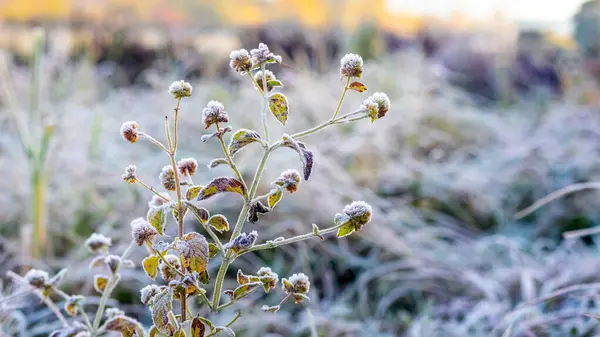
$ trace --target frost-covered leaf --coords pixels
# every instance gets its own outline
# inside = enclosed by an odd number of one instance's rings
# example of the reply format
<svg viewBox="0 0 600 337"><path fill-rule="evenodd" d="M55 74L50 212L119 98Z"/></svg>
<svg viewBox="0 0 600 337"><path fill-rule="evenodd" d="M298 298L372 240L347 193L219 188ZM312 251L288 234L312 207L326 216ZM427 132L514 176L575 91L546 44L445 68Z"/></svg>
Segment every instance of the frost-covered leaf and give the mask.
<svg viewBox="0 0 600 337"><path fill-rule="evenodd" d="M282 198L283 194L283 190L282 192L281 190L274 194L273 194L268 197L268 205L270 208L274 208L279 202Z"/></svg>
<svg viewBox="0 0 600 337"><path fill-rule="evenodd" d="M149 277L154 280L157 274L158 267L159 263L159 257L155 255L152 255L145 258L142 263L143 267L144 270Z"/></svg>
<svg viewBox="0 0 600 337"><path fill-rule="evenodd" d="M209 258L213 258L215 256L219 253L219 249L216 244L212 243L209 243Z"/></svg>
<svg viewBox="0 0 600 337"><path fill-rule="evenodd" d="M206 284L210 283L210 279L211 279L207 269L206 269L198 274L198 279L202 284Z"/></svg>
<svg viewBox="0 0 600 337"><path fill-rule="evenodd" d="M272 113L275 117L282 125L286 124L288 118L289 108L288 104L287 97L281 93L275 93L270 95L268 99L269 103L269 108Z"/></svg>
<svg viewBox="0 0 600 337"><path fill-rule="evenodd" d="M211 333L215 332L215 325L208 319L200 316L196 316L196 318L206 325L209 329Z"/></svg>
<svg viewBox="0 0 600 337"><path fill-rule="evenodd" d="M229 152L232 157L238 152L248 145L255 142L260 142L261 138L259 134L255 131L246 129L240 129L233 134L230 141L229 146Z"/></svg>
<svg viewBox="0 0 600 337"><path fill-rule="evenodd" d="M314 161L314 156L313 152L307 149L303 142L296 141L288 135L284 135L283 138L282 146L290 148L296 151L300 156L303 165L303 169L304 179L307 180L310 178L312 172Z"/></svg>
<svg viewBox="0 0 600 337"><path fill-rule="evenodd" d="M95 290L101 293L103 292L106 287L108 283L108 277L104 275L95 275L94 280L94 286Z"/></svg>
<svg viewBox="0 0 600 337"><path fill-rule="evenodd" d="M218 232L227 231L229 230L229 225L228 221L225 216L224 216L220 214L216 214L216 215L211 216L209 220L208 219L208 224L218 231Z"/></svg>
<svg viewBox="0 0 600 337"><path fill-rule="evenodd" d="M229 165L227 159L223 158L217 158L212 160L211 161L207 166L210 168L214 168L220 165L226 164L224 165Z"/></svg>
<svg viewBox="0 0 600 337"><path fill-rule="evenodd" d="M204 236L196 232L190 232L183 236L182 240L177 240L174 245L176 250L180 251L182 265L191 272L196 272L200 273L206 270L208 259L209 250L208 243Z"/></svg>
<svg viewBox="0 0 600 337"><path fill-rule="evenodd" d="M95 258L90 262L89 268L92 269L101 266L105 265L105 257L104 255L100 255L100 256L93 257Z"/></svg>
<svg viewBox="0 0 600 337"><path fill-rule="evenodd" d="M186 200L191 201L197 197L201 190L202 190L203 186L199 185L196 185L189 187L186 193Z"/></svg>
<svg viewBox="0 0 600 337"><path fill-rule="evenodd" d="M206 224L208 220L210 215L208 211L204 208L195 206L194 204L188 201L183 201L183 202L189 210L190 209L199 222L203 223L201 224Z"/></svg>
<svg viewBox="0 0 600 337"><path fill-rule="evenodd" d="M254 282L252 283L247 283L239 286L234 290L228 290L224 292L224 293L228 295L232 301L237 300L238 300L247 296L257 289L257 287L262 285L262 283L260 282Z"/></svg>
<svg viewBox="0 0 600 337"><path fill-rule="evenodd" d="M206 330L204 323L200 320L198 316L197 316L192 319L191 326L191 337L204 337L205 335L205 328Z"/></svg>
<svg viewBox="0 0 600 337"><path fill-rule="evenodd" d="M154 325L160 333L165 334L171 337L175 332L175 327L173 323L170 319L170 316L173 314L172 311L173 294L171 288L166 287L163 291L156 295L153 300L153 304L151 312L152 318Z"/></svg>
<svg viewBox="0 0 600 337"><path fill-rule="evenodd" d="M246 195L246 189L244 185L238 180L234 178L230 177L219 177L214 179L205 187L201 190L198 196L198 200L204 200L209 198L217 194L227 192L231 192L236 193L242 196Z"/></svg>
<svg viewBox="0 0 600 337"><path fill-rule="evenodd" d="M275 313L280 310L280 305L272 306L263 305L261 309L264 311L269 312Z"/></svg>
<svg viewBox="0 0 600 337"><path fill-rule="evenodd" d="M165 205L158 207L153 207L148 210L147 216L147 220L157 231L159 235L164 235L164 228L166 221L166 211L167 207Z"/></svg>
<svg viewBox="0 0 600 337"><path fill-rule="evenodd" d="M182 328L181 327L178 331L177 330L173 336L174 337L187 337L187 335L184 329Z"/></svg>
<svg viewBox="0 0 600 337"><path fill-rule="evenodd" d="M367 91L367 87L362 83L357 81L356 82L352 82L348 87L348 89L357 91L357 92L361 93Z"/></svg>
<svg viewBox="0 0 600 337"><path fill-rule="evenodd" d="M235 337L236 335L234 331L231 328L223 326L219 326L215 328L215 331L220 332L224 332L225 334L226 335L230 337Z"/></svg>
<svg viewBox="0 0 600 337"><path fill-rule="evenodd" d="M355 231L355 227L354 224L350 223L347 223L339 228L337 233L337 237L339 238L344 237L351 234Z"/></svg>
<svg viewBox="0 0 600 337"><path fill-rule="evenodd" d="M107 320L104 326L104 330L111 331L117 331L121 332L122 336L132 337L138 335L143 335L143 328L141 324L136 320L132 318L122 315L117 315Z"/></svg>

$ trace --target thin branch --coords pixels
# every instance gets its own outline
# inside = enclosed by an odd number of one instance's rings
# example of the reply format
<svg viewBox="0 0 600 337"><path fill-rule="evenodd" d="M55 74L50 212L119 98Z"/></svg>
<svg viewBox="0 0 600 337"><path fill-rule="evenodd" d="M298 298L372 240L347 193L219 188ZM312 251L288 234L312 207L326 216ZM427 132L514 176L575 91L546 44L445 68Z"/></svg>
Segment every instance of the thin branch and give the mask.
<svg viewBox="0 0 600 337"><path fill-rule="evenodd" d="M284 245L296 242L303 241L315 237L320 237L324 234L332 233L338 230L343 225L338 225L324 229L319 229L317 234L313 232L278 241L272 240L262 244L256 245L244 251L239 252L238 256L254 251L269 249L272 249Z"/></svg>
<svg viewBox="0 0 600 337"><path fill-rule="evenodd" d="M186 276L185 274L168 262L163 254L155 248L148 245L152 252L158 255L162 261L166 265L172 270L182 277L182 278Z"/></svg>
<svg viewBox="0 0 600 337"><path fill-rule="evenodd" d="M573 184L561 189L551 193L544 197L540 199L530 206L516 213L514 217L518 220L534 212L538 209L551 202L572 193L587 189L600 189L600 182L589 182L587 183L579 183Z"/></svg>
<svg viewBox="0 0 600 337"><path fill-rule="evenodd" d="M170 202L170 199L167 198L155 190L153 187L149 186L140 180L136 178L136 182L150 191L159 197L166 202Z"/></svg>
<svg viewBox="0 0 600 337"><path fill-rule="evenodd" d="M143 132L138 132L139 135L144 137L167 153L168 155L169 151L162 143L151 136Z"/></svg>
<svg viewBox="0 0 600 337"><path fill-rule="evenodd" d="M243 185L246 192L245 199L248 200L248 192L247 187L242 175L239 170L232 158L226 145L223 139L223 135L221 134L221 130L219 127L219 123L217 122L215 123L217 130L217 138L218 138L227 161L239 180Z"/></svg>
<svg viewBox="0 0 600 337"><path fill-rule="evenodd" d="M256 202L269 197L283 191L285 188L286 187L282 186L274 189L273 189L268 193L264 195L259 196L252 199L251 204L257 203Z"/></svg>

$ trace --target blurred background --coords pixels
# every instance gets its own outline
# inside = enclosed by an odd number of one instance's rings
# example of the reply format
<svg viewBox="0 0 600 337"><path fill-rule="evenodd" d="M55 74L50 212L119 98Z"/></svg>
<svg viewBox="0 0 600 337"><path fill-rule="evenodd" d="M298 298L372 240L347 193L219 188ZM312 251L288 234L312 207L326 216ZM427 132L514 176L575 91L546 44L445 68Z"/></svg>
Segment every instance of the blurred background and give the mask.
<svg viewBox="0 0 600 337"><path fill-rule="evenodd" d="M239 336L313 336L343 337L600 336L597 320L584 315L599 314L600 250L595 228L600 218L598 193L591 190L570 194L520 219L515 213L550 193L571 184L596 181L600 174L600 1L568 0L409 0L0 0L0 258L1 292L8 296L15 288L4 275L10 270L20 273L30 267L56 272L64 266L70 268L62 287L66 292L86 294L90 313L97 302L85 239L95 231L113 237L114 252L121 252L129 242L129 221L146 213L149 192L126 184L120 179L124 166L135 163L142 180L155 186L167 158L147 141L132 145L123 141L118 131L122 121L135 120L149 133L162 140L163 117L174 105L166 89L173 80L184 79L193 83L193 96L182 103L179 157L195 157L201 165L195 181L205 181L229 171L204 167L222 151L216 142L202 143L201 110L212 98L224 102L232 126L259 129L260 97L250 83L229 68L229 51L267 43L272 51L283 56L283 65L272 67L292 105L286 130L271 120L275 135L300 131L326 120L335 108L342 86L338 71L340 58L350 51L364 57L366 94L349 93L341 111L353 111L371 92L384 91L392 98L392 109L384 119L328 129L305 140L317 158L313 178L256 225L261 240L310 232L312 223L329 226L335 213L351 200L366 200L376 209L373 221L362 233L341 240L309 241L255 254L247 254L233 263L230 283L238 267L249 273L266 264L281 276L303 271L312 279L309 306L286 306L276 315L262 313L261 304L276 305L280 296L250 297L236 306L245 314L235 325ZM0 333L6 336L45 336L58 325L52 313L32 297L0 305ZM112 302L149 327L149 311L140 303L138 290L150 281L140 268L126 271ZM273 156L258 192L266 192L282 170L300 165L295 154L284 151ZM240 204L228 196L207 200L207 208L235 220ZM260 149L250 147L237 156L243 174L252 177ZM578 290L543 303L534 301L571 285ZM229 314L218 317L197 309L217 322L228 322ZM194 219L187 218L185 227L200 230ZM139 248L132 259L140 262L146 252ZM588 235L562 235L589 228ZM217 258L208 267L216 276Z"/></svg>

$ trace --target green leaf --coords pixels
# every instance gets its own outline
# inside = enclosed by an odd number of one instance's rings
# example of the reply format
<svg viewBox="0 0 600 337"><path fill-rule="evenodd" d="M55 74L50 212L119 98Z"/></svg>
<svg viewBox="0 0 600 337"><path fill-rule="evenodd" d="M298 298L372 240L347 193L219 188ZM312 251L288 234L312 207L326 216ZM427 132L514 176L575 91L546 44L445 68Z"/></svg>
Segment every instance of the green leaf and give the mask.
<svg viewBox="0 0 600 337"><path fill-rule="evenodd" d="M233 134L230 141L229 146L229 152L232 157L246 146L252 143L261 141L260 135L255 131L250 130L246 129L240 129Z"/></svg>
<svg viewBox="0 0 600 337"><path fill-rule="evenodd" d="M204 337L205 333L205 326L201 320L200 321L199 316L197 316L192 319L191 326L191 337Z"/></svg>
<svg viewBox="0 0 600 337"><path fill-rule="evenodd" d="M175 325L171 322L172 310L173 295L171 289L167 287L163 291L156 295L153 300L153 304L151 314L154 325L160 333L165 334L171 337L175 332Z"/></svg>
<svg viewBox="0 0 600 337"><path fill-rule="evenodd" d="M267 82L267 86L270 87L283 87L283 85L281 81L274 79L276 80L268 80Z"/></svg>
<svg viewBox="0 0 600 337"><path fill-rule="evenodd" d="M279 190L277 193L273 194L268 197L268 205L270 208L274 208L279 202L281 200L283 195L283 191Z"/></svg>
<svg viewBox="0 0 600 337"><path fill-rule="evenodd" d="M214 329L218 332L224 332L227 336L231 337L235 337L236 335L234 331L231 328L223 326L219 326Z"/></svg>
<svg viewBox="0 0 600 337"><path fill-rule="evenodd" d="M164 228L166 221L166 206L161 206L159 207L153 207L148 210L147 216L147 220L157 231L160 235L164 235Z"/></svg>
<svg viewBox="0 0 600 337"><path fill-rule="evenodd" d="M203 186L199 185L196 185L189 187L186 193L186 200L191 201L197 197L201 190L202 190Z"/></svg>
<svg viewBox="0 0 600 337"><path fill-rule="evenodd" d="M238 300L247 296L257 289L257 287L262 285L262 283L260 282L254 282L252 283L247 283L239 286L234 290L228 290L224 292L225 294L229 295L231 300L233 301Z"/></svg>
<svg viewBox="0 0 600 337"><path fill-rule="evenodd" d="M158 267L160 258L158 257L160 256L152 255L145 258L142 263L143 267L144 270L149 277L154 280L157 274Z"/></svg>
<svg viewBox="0 0 600 337"><path fill-rule="evenodd" d="M219 177L214 179L205 187L201 191L198 196L197 200L205 200L217 194L227 192L231 192L236 193L244 197L246 193L246 187L238 180L234 178L230 177Z"/></svg>
<svg viewBox="0 0 600 337"><path fill-rule="evenodd" d="M210 168L214 168L220 165L224 164L229 165L229 162L224 158L218 158L211 160L211 162L207 165L209 169Z"/></svg>
<svg viewBox="0 0 600 337"><path fill-rule="evenodd" d="M339 228L339 229L337 233L337 237L339 238L347 236L351 234L355 231L355 227L354 224L350 223L348 223Z"/></svg>
<svg viewBox="0 0 600 337"><path fill-rule="evenodd" d="M288 102L286 96L281 93L275 93L268 97L269 104L269 108L272 113L279 122L283 125L285 125L287 121L289 109Z"/></svg>
<svg viewBox="0 0 600 337"><path fill-rule="evenodd" d="M292 149L296 151L300 156L303 166L304 179L307 180L310 178L312 172L314 161L314 156L313 152L307 149L304 143L294 140L291 136L287 135L283 135L282 144L283 147L287 147Z"/></svg>
<svg viewBox="0 0 600 337"><path fill-rule="evenodd" d="M219 249L216 244L212 243L209 243L209 258L213 258L215 256L219 253Z"/></svg>
<svg viewBox="0 0 600 337"><path fill-rule="evenodd" d="M207 209L200 207L195 206L194 204L188 201L183 201L184 205L189 209L191 210L194 215L201 224L206 224L209 218L209 213Z"/></svg>
<svg viewBox="0 0 600 337"><path fill-rule="evenodd" d="M229 230L229 225L228 221L225 216L224 216L220 214L216 214L216 215L211 216L209 220L208 219L208 224L218 231L218 232L227 231Z"/></svg>
<svg viewBox="0 0 600 337"><path fill-rule="evenodd" d="M215 327L213 323L209 320L205 318L200 316L196 316L198 319L208 327L211 333L215 332Z"/></svg>
<svg viewBox="0 0 600 337"><path fill-rule="evenodd" d="M185 337L187 336L184 330L182 329L184 328L180 328L173 336L174 337Z"/></svg>
<svg viewBox="0 0 600 337"><path fill-rule="evenodd" d="M360 93L367 91L367 87L362 83L357 81L356 82L352 82L348 87L348 89L356 91Z"/></svg>

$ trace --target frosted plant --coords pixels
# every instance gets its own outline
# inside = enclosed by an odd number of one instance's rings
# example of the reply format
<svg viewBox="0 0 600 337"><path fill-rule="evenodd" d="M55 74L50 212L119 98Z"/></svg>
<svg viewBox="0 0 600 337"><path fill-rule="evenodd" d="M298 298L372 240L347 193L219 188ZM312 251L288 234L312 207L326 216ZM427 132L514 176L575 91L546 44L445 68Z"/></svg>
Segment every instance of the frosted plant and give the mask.
<svg viewBox="0 0 600 337"><path fill-rule="evenodd" d="M257 231L243 232L246 222L256 222L274 210L285 194L293 194L300 188L302 180L309 181L315 167L315 154L300 140L330 126L367 119L374 121L384 117L391 105L385 93L375 93L353 112L340 115L343 100L348 91L364 92L368 89L362 82L351 82L351 78L361 78L364 63L359 55L349 54L342 59L340 73L346 81L339 101L331 117L321 124L301 132L283 135L280 139L271 140L267 123L269 113L285 127L291 107L286 96L277 90L284 86L266 66L281 62L281 57L272 53L262 42L257 49L232 51L230 65L233 70L246 77L263 98L263 107L260 115L265 133L244 129L233 132L231 127L222 125L230 120L222 102L209 101L200 115L206 129L214 128L214 132L200 137L205 142L213 138L220 143L224 158L217 158L208 163L209 169L223 164L231 169L232 176L216 177L210 181L197 184L192 180L199 163L193 158L177 159L179 115L182 101L192 95L192 86L183 80L172 83L168 90L177 102L171 119L167 117L165 124L166 139L164 143L143 132L143 126L134 121L125 122L121 128L122 137L133 144L145 138L164 151L169 160L158 175L163 191L159 191L143 182L134 165L127 166L122 177L128 184L138 184L152 193L147 214L131 221L131 243L121 256L110 254L111 239L95 232L87 241L88 249L97 256L90 262L93 269L104 269L94 276L94 288L102 294L94 319L90 320L82 306L84 298L78 295L69 296L56 288L56 280L43 271L32 270L23 278L15 276L37 293L53 310L65 326L50 336L99 336L110 331L119 331L124 336L213 336L222 332L235 337L235 321L241 316L238 312L226 326L219 326L193 312L188 303L193 297L213 312L219 312L259 289L269 293L281 288L280 303L275 306L262 306L263 310L275 313L290 300L297 305L309 302L310 280L304 273L296 273L282 280L278 288L280 277L268 267L262 267L253 274L246 274L240 269L237 273L237 286L233 289L223 289L224 281L231 263L242 255L262 250L274 249L280 246L333 233L342 238L362 229L371 221L372 209L365 201L354 201L333 217L332 226L322 229L314 223L306 234L288 238L277 238L260 243ZM133 262L126 258L135 246L145 247L149 255L140 263L151 281L162 277L162 282L148 285L140 290L140 301L149 307L154 324L147 331L136 321L115 308L106 308L107 299L118 284L122 267L133 267ZM275 151L286 148L296 151L302 165L302 172L289 168L272 183L273 187L266 195L257 195L257 189L270 155ZM225 216L211 213L202 205L203 201L223 192L244 200L239 215L233 227ZM252 181L245 181L233 157L247 146L260 146L264 150ZM66 300L65 312L82 318L69 323L49 299L50 293L57 293ZM203 230L202 234L184 229L184 219L187 215L195 217ZM171 217L177 225L177 236L173 239L164 234ZM209 275L208 264L210 259L220 259L220 266L216 275ZM227 240L223 234L232 231ZM231 131L227 145L225 139Z"/></svg>

